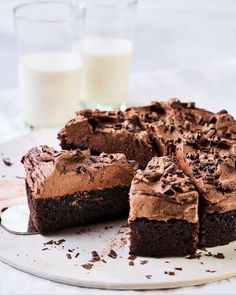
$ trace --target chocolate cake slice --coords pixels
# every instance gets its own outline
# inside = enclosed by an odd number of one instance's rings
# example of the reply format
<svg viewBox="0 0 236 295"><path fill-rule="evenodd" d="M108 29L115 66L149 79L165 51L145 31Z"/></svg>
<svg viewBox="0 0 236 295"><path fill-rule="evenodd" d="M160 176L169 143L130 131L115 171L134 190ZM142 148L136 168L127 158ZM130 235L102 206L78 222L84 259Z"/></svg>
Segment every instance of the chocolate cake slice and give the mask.
<svg viewBox="0 0 236 295"><path fill-rule="evenodd" d="M58 137L61 142L62 149L73 149L78 147L82 149L89 148L93 151L100 153L100 152L115 153L124 153L128 159L134 160L138 162L141 168L145 168L150 159L155 155L162 156L161 144L157 145L157 140L153 138L153 132L150 132L149 125L158 121L161 126L165 120L172 117L173 113L171 103L153 101L150 105L138 107L130 107L124 111L108 112L96 110L83 110L77 113L76 117L68 122L64 128L59 132Z"/></svg>
<svg viewBox="0 0 236 295"><path fill-rule="evenodd" d="M22 159L26 172L26 184L28 200L32 222L37 231L44 233L62 229L67 227L102 221L116 218L128 215L129 206L128 199L128 193L132 179L137 168L134 161L128 161L123 154L109 154L102 153L98 156L92 156L88 150L84 151L77 150L73 151L57 151L47 146L38 147L32 148Z"/></svg>
<svg viewBox="0 0 236 295"><path fill-rule="evenodd" d="M214 136L215 132L213 128L211 134L200 133L187 135L177 149L177 155L180 166L190 177L200 193L200 247L210 247L227 244L232 241L236 240L236 143Z"/></svg>
<svg viewBox="0 0 236 295"><path fill-rule="evenodd" d="M131 231L131 238L130 253L135 255L156 257L169 256L183 256L189 254L194 254L197 248L198 238L198 193L191 181L182 171L178 169L176 164L170 157L154 157L148 164L144 171L138 170L132 182L130 192L130 211L129 220Z"/></svg>

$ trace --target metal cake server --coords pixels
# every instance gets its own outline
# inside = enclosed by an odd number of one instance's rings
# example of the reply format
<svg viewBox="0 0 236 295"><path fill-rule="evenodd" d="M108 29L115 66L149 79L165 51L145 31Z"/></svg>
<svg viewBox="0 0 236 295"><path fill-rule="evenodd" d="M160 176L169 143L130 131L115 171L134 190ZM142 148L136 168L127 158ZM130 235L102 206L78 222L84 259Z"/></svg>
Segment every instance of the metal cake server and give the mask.
<svg viewBox="0 0 236 295"><path fill-rule="evenodd" d="M2 213L0 221L1 221L1 225L4 229L13 234L20 235L30 235L39 234L35 230L31 230L29 225L30 215L29 209L27 205L18 205L7 208L3 213Z"/></svg>

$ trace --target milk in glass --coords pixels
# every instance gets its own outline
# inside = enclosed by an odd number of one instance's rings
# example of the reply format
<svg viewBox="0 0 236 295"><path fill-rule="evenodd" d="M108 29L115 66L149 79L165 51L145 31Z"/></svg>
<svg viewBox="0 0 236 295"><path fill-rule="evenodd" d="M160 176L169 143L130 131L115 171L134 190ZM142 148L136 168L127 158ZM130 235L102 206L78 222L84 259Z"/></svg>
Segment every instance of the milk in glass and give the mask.
<svg viewBox="0 0 236 295"><path fill-rule="evenodd" d="M63 125L67 120L71 118L78 109L81 90L81 62L78 55L67 52L44 52L25 55L20 58L19 66L20 76L20 82L22 91L23 105L23 110L25 121L28 125L36 127L51 127Z"/></svg>
<svg viewBox="0 0 236 295"><path fill-rule="evenodd" d="M112 106L120 106L125 103L128 97L128 91L130 70L133 51L133 46L131 41L126 39L112 38L105 38L100 37L96 38L87 38L82 44L81 50L83 59L83 68L82 91L81 98L86 106L98 107L105 106L107 107Z"/></svg>

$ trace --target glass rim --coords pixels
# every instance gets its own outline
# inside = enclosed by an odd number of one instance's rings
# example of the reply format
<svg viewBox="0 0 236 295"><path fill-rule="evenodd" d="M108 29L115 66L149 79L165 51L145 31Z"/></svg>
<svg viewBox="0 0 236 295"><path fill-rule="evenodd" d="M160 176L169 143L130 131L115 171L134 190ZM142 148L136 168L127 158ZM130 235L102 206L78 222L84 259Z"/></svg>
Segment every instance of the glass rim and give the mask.
<svg viewBox="0 0 236 295"><path fill-rule="evenodd" d="M100 4L99 1L95 0L92 0L91 2L92 7L110 8L114 8L127 7L135 5L140 1L138 0L127 0L113 1L114 2L107 0L100 0L101 2ZM90 4L90 3L88 3L87 5L89 8ZM108 1L107 2L107 3L104 2Z"/></svg>
<svg viewBox="0 0 236 295"><path fill-rule="evenodd" d="M46 0L42 0L31 3L26 3L20 4L14 7L13 10L13 14L15 19L20 19L31 22L52 23L58 23L69 22L77 19L84 16L86 12L86 7L81 5L76 5L65 1L53 0L48 1ZM53 19L33 18L29 16L28 16L17 14L20 10L29 7L37 6L42 4L46 4L44 5L53 4L66 5L72 7L74 7L78 9L78 13L73 16L69 16L64 18L58 19Z"/></svg>

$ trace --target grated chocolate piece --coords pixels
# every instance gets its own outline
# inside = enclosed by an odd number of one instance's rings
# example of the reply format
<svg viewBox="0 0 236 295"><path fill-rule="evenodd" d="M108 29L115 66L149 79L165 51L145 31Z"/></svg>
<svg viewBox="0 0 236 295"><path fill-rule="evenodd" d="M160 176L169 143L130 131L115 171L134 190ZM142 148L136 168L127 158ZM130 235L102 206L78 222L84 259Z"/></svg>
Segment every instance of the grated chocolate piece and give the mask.
<svg viewBox="0 0 236 295"><path fill-rule="evenodd" d="M114 259L118 258L117 257L117 253L113 250L110 250L110 254L109 252L108 256Z"/></svg>
<svg viewBox="0 0 236 295"><path fill-rule="evenodd" d="M82 267L88 270L90 270L93 266L93 264L91 263L88 263L81 265Z"/></svg>

